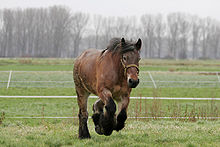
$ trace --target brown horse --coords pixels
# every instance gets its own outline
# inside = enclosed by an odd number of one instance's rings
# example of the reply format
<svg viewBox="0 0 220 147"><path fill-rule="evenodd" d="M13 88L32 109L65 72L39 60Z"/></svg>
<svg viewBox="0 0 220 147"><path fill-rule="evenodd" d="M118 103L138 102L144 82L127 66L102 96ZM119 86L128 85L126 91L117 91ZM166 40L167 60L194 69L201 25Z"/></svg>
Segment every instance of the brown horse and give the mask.
<svg viewBox="0 0 220 147"><path fill-rule="evenodd" d="M114 130L118 131L124 128L125 122L127 118L127 111L131 89L136 87L139 83L138 75L139 71L139 66L141 43L142 45L141 39L134 43L127 41L123 38L122 39L116 38L112 38L110 43L106 49L102 51L93 49L87 50L80 55L75 61L74 68L74 79L77 96L78 100L79 112L79 139L90 138L90 134L87 125L88 114L87 109L87 102L89 94L96 94L99 98L93 106L94 113L92 117L95 125L95 130L98 134L102 135L103 134L107 136L111 135L112 131ZM116 110L116 105L114 99L118 104L118 115L115 114Z"/></svg>

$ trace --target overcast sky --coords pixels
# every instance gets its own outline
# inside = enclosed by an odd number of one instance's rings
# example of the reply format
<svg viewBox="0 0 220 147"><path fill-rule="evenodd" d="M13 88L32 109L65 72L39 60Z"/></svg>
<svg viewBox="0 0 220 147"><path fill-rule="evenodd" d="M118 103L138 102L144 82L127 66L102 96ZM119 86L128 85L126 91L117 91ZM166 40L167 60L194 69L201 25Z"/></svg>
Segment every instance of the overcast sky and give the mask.
<svg viewBox="0 0 220 147"><path fill-rule="evenodd" d="M73 12L78 11L84 12L92 14L100 14L106 16L139 16L146 13L155 14L160 13L165 14L172 12L183 12L204 17L210 16L211 17L220 20L220 0L107 0L52 0L0 0L0 8L13 8L42 7L46 7L56 5L63 5L67 6L72 9Z"/></svg>

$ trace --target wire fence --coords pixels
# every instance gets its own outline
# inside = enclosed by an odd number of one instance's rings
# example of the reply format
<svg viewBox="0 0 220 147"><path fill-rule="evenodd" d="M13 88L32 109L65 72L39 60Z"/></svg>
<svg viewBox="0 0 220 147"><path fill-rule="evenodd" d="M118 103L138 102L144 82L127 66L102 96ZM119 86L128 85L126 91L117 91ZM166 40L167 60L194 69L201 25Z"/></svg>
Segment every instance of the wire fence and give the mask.
<svg viewBox="0 0 220 147"><path fill-rule="evenodd" d="M196 117L198 116L194 117L146 117L142 116L144 117L136 116L138 117L126 117L129 119L188 119L186 120L194 119L199 120L197 119L212 120L216 120L220 119L220 117ZM78 117L77 116L73 117L54 117L48 116L50 117L6 117L9 119L78 119ZM92 119L92 117L89 117L89 119Z"/></svg>
<svg viewBox="0 0 220 147"><path fill-rule="evenodd" d="M220 98L179 98L157 97L131 97L132 100L129 107L128 112L128 119L166 119L177 120L194 121L202 119L205 120L220 120L219 102ZM8 105L8 101L2 102L3 106L0 106L0 118L13 119L78 119L77 115L78 111L78 107L76 107L76 101L76 96L0 96L0 99L5 99L9 98L15 100L16 97L23 100L20 102L16 101L16 107L12 107L4 106L4 103ZM50 101L48 104L48 99L52 98L59 99L66 99L61 102L63 103L58 103L55 101ZM176 102L169 103L159 100L183 100L182 102L174 103ZM92 114L91 109L92 104L95 100L90 99L88 107L88 111ZM37 102L32 100L25 100L30 98L31 99L38 99L40 98L45 100ZM195 101L192 104L184 101L189 100ZM97 96L91 96L89 97L97 99ZM75 100L71 101L67 99L75 99ZM195 102L199 99L199 103ZM145 101L150 100L152 101Z"/></svg>
<svg viewBox="0 0 220 147"><path fill-rule="evenodd" d="M130 99L139 100L157 100L155 99L160 100L194 100L192 101L199 100L199 101L203 100L207 101L208 100L215 100L220 101L220 98L194 98L186 97L188 98L184 97L130 97ZM0 94L0 98L3 99L75 99L78 97L76 96L1 96ZM89 98L96 99L99 97L97 96L89 96Z"/></svg>
<svg viewBox="0 0 220 147"><path fill-rule="evenodd" d="M151 88L170 87L183 87L192 88L213 87L220 88L220 72L178 72L156 71L152 71L148 72L142 71L139 76L140 80L139 88L147 87ZM50 88L55 87L70 88L74 88L73 75L73 71L0 71L0 87L10 88L11 87L31 87Z"/></svg>

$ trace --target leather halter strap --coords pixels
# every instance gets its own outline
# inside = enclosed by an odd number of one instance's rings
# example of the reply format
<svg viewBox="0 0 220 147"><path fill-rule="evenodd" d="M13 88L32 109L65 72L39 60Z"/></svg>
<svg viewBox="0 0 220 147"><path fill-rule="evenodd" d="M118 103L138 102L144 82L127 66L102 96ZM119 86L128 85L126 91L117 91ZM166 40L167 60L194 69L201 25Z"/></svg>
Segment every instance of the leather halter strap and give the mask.
<svg viewBox="0 0 220 147"><path fill-rule="evenodd" d="M125 65L122 60L121 58L121 62L124 68L124 74L126 77L127 69L131 67L135 67L137 69L138 75L139 73L139 67L135 64L133 64Z"/></svg>

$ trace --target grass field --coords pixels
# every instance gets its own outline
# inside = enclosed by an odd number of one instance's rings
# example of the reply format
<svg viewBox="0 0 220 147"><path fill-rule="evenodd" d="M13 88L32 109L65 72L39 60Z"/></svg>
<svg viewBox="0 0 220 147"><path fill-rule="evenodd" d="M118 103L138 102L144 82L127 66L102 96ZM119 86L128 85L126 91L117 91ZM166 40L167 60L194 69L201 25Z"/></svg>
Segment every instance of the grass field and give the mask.
<svg viewBox="0 0 220 147"><path fill-rule="evenodd" d="M220 101L212 101L203 100L199 101L181 100L131 100L128 113L129 117L154 117L154 119L129 119L124 129L120 133L114 132L110 137L100 136L95 133L93 124L91 119L89 119L89 127L92 137L90 140L77 140L78 123L76 119L11 119L6 117L17 117L21 116L36 117L53 117L57 116L64 117L68 117L77 116L78 110L76 99L55 99L51 98L45 99L28 99L23 98L19 99L0 99L0 114L5 116L0 117L0 146L105 146L196 146L220 146L220 121L215 119L207 121L207 117L220 117ZM0 59L0 71L72 71L73 63L73 59ZM205 61L188 61L182 60L178 61L168 60L142 60L140 65L141 71L155 71L180 72L184 71L191 72L199 72L203 71L210 72L219 72L220 62L211 60ZM161 87L157 89L149 87L140 87L133 90L131 96L164 97L205 97L216 98L220 97L220 87L202 87L198 88L186 87L180 87ZM37 95L48 96L52 95L69 96L76 95L74 88L55 87L51 88L23 87L11 87L7 89L1 86L0 91L0 95ZM181 116L192 117L188 119L170 119L166 120L157 118L162 116L175 117ZM91 107L96 99L89 99L88 109L91 117L92 113ZM212 76L194 75L203 81L209 78L212 80ZM177 79L187 77L190 81L195 76L173 76ZM7 79L8 75L1 74L0 80ZM61 75L52 75L54 80L58 79L62 76L62 72ZM162 76L154 75L156 79L165 78ZM22 73L19 77L24 77L28 80L26 75ZM47 75L41 80L47 80ZM166 76L168 81L170 77ZM62 80L70 80L65 78Z"/></svg>
<svg viewBox="0 0 220 147"><path fill-rule="evenodd" d="M2 58L0 60L0 70L15 70L36 71L40 71L38 70L45 71L54 71L58 70L62 71L63 70L68 71L72 71L73 67L74 60L72 59L58 59L52 58L48 59L40 58L42 59L36 58L16 58L12 59ZM150 60L142 59L140 63L140 70L143 71L219 71L220 64L220 60L180 60L176 61L172 60Z"/></svg>
<svg viewBox="0 0 220 147"><path fill-rule="evenodd" d="M110 147L114 146L118 147L125 146L168 146L166 147L175 146L185 146L190 147L205 146L216 147L220 145L220 137L219 133L220 129L220 121L202 121L192 122L170 121L150 121L146 122L140 121L129 121L124 129L120 133L115 132L109 137L101 136L97 135L94 130L91 120L89 120L89 127L92 138L84 140L79 140L77 137L77 131L78 129L76 124L73 124L73 120L63 120L59 122L55 121L40 120L36 120L34 125L27 122L18 120L10 121L5 121L0 127L0 146L14 146L18 147L29 146L34 146L38 147L47 146L53 147L66 146L106 146Z"/></svg>

